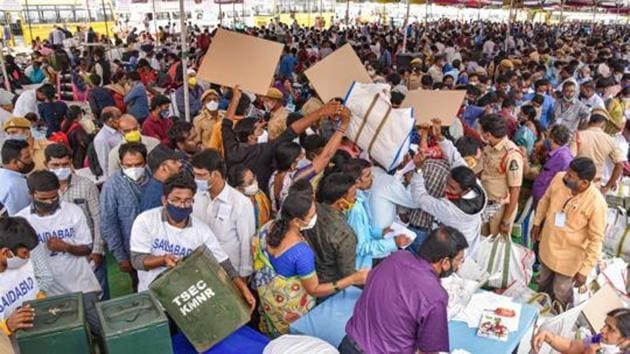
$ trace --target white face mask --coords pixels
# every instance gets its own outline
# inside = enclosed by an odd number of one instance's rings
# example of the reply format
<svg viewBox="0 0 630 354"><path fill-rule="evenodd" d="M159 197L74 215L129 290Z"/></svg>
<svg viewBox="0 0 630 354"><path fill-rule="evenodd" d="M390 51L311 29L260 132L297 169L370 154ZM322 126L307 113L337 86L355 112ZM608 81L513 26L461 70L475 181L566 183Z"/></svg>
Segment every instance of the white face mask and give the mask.
<svg viewBox="0 0 630 354"><path fill-rule="evenodd" d="M197 190L201 192L204 192L208 190L208 181L206 180L201 180L195 179L195 182L197 186Z"/></svg>
<svg viewBox="0 0 630 354"><path fill-rule="evenodd" d="M317 214L315 214L311 219L307 225L300 227L300 230L303 231L312 229L316 224L317 220Z"/></svg>
<svg viewBox="0 0 630 354"><path fill-rule="evenodd" d="M145 172L145 168L143 167L133 167L129 168L123 168L123 172L126 176L134 181L138 181L144 176Z"/></svg>
<svg viewBox="0 0 630 354"><path fill-rule="evenodd" d="M7 269L18 269L25 265L28 261L28 259L24 259L14 255L11 257L6 259L7 267Z"/></svg>
<svg viewBox="0 0 630 354"><path fill-rule="evenodd" d="M205 108L212 112L218 110L219 103L216 101L211 101L207 103L206 102Z"/></svg>
<svg viewBox="0 0 630 354"><path fill-rule="evenodd" d="M57 176L59 180L63 181L68 179L72 173L72 169L68 167L62 167L64 168L51 169L51 173L52 172Z"/></svg>
<svg viewBox="0 0 630 354"><path fill-rule="evenodd" d="M263 132L261 135L257 136L257 142L258 144L267 143L269 139L268 138L268 132L265 130L263 130Z"/></svg>
<svg viewBox="0 0 630 354"><path fill-rule="evenodd" d="M248 196L252 196L259 192L259 187L257 182L256 180L251 184L249 185L244 188L244 194Z"/></svg>
<svg viewBox="0 0 630 354"><path fill-rule="evenodd" d="M622 353L620 349L617 345L611 344L600 343L600 349L596 352L599 354L617 354Z"/></svg>

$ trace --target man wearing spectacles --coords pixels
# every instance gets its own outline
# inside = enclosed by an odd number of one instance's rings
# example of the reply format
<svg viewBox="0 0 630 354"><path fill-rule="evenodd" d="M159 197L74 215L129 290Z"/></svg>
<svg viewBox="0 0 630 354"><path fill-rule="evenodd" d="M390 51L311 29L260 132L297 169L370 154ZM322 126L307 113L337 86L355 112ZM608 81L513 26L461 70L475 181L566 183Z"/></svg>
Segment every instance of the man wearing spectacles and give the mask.
<svg viewBox="0 0 630 354"><path fill-rule="evenodd" d="M139 215L134 222L131 233L131 258L132 266L138 270L139 285L138 291L147 290L149 285L157 276L168 268L173 267L182 259L190 254L201 245L206 245L240 291L253 312L255 305L255 300L245 283L231 264L228 256L207 224L192 215L193 197L197 189L195 182L190 176L184 173L180 173L171 177L165 182L162 198L162 207L149 210Z"/></svg>

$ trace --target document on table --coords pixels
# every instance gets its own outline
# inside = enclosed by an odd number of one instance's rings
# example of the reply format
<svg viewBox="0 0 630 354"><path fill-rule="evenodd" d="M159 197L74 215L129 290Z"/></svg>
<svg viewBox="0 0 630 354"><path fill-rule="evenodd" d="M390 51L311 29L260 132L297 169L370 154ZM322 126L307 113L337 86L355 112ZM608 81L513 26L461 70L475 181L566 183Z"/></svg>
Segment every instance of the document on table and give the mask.
<svg viewBox="0 0 630 354"><path fill-rule="evenodd" d="M511 298L499 295L486 291L481 291L474 294L464 309L455 315L452 320L465 322L471 328L477 328L480 322L484 310L489 310L493 311L497 308L504 308L512 310L516 313L514 317L504 317L506 326L510 332L514 332L518 330L522 304L513 302Z"/></svg>
<svg viewBox="0 0 630 354"><path fill-rule="evenodd" d="M405 226L395 221L390 227L391 231L384 235L384 238L392 238L394 237L402 234L406 236L410 239L410 242L404 247L402 248L407 248L415 239L417 235L413 231L409 229Z"/></svg>

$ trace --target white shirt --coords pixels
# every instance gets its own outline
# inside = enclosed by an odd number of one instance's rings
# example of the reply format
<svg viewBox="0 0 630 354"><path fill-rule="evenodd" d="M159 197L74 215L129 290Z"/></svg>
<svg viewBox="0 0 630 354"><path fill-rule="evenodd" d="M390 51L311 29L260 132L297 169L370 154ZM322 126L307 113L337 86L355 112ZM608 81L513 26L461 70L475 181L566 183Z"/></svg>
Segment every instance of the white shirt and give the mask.
<svg viewBox="0 0 630 354"><path fill-rule="evenodd" d="M132 252L146 254L153 256L160 256L168 254L181 258L187 256L200 246L205 244L220 264L229 258L208 226L192 215L189 220L189 224L183 228L174 227L163 217L164 207L158 207L147 211L137 216L132 227L130 239L130 248ZM138 276L139 280L138 291L146 291L150 283L160 274L168 268L159 267L146 271L138 270Z"/></svg>
<svg viewBox="0 0 630 354"><path fill-rule="evenodd" d="M22 92L16 101L13 112L13 116L18 117L25 117L27 113L32 113L36 114L38 118L40 117L37 104L36 91L34 90L27 90Z"/></svg>
<svg viewBox="0 0 630 354"><path fill-rule="evenodd" d="M62 201L59 208L53 214L41 216L31 212L31 206L26 207L16 215L27 219L36 232L40 243L44 246L49 238L58 238L72 245L87 245L91 247L92 241L92 236L83 212L77 205ZM47 295L61 295L74 292L81 292L85 293L101 291L101 287L88 262L87 257L82 257L63 252L54 252L44 247L47 254L47 259L54 281L59 285L60 293L52 293Z"/></svg>
<svg viewBox="0 0 630 354"><path fill-rule="evenodd" d="M105 176L110 176L109 171L109 154L112 149L116 146L122 142L123 138L119 132L107 125L104 125L102 129L98 133L95 137L93 141L94 147L97 157L100 166Z"/></svg>
<svg viewBox="0 0 630 354"><path fill-rule="evenodd" d="M39 289L34 273L34 268L30 259L26 264L17 269L5 269L5 271L0 273L0 321L4 321L19 307L26 301L35 299Z"/></svg>
<svg viewBox="0 0 630 354"><path fill-rule="evenodd" d="M597 94L593 94L590 98L582 98L581 100L592 112L592 110L597 108L606 109L605 106L604 100Z"/></svg>
<svg viewBox="0 0 630 354"><path fill-rule="evenodd" d="M251 200L226 183L224 188L213 201L208 192L197 192L193 206L193 214L209 225L229 257L232 264L241 277L249 276L253 270L252 265L251 244L252 238L256 231L255 224L255 212Z"/></svg>

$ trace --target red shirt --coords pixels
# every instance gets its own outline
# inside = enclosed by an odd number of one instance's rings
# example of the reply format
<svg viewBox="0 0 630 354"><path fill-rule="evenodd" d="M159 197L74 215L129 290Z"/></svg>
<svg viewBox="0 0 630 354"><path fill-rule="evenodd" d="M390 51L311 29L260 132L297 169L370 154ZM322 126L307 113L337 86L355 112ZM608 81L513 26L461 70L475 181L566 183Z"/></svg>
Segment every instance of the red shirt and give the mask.
<svg viewBox="0 0 630 354"><path fill-rule="evenodd" d="M169 129L173 126L173 122L171 118L165 119L156 116L152 113L143 123L142 128L142 135L153 137L159 140L163 144L169 146L170 144L168 134Z"/></svg>

